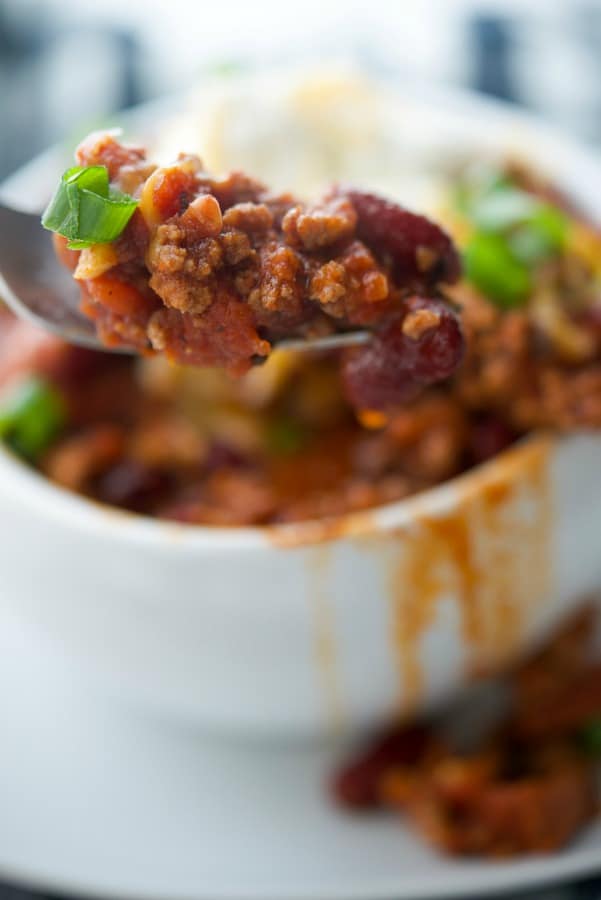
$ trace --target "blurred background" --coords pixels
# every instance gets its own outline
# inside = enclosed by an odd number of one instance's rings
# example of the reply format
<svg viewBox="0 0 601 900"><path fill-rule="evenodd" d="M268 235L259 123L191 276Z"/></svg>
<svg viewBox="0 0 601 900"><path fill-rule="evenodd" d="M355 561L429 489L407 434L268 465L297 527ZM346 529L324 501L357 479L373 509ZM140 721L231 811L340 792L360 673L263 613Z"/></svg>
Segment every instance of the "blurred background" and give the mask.
<svg viewBox="0 0 601 900"><path fill-rule="evenodd" d="M520 104L551 118L567 130L590 141L601 142L601 0L372 0L368 3L313 0L279 2L232 0L216 4L195 0L77 0L0 0L0 178L53 141L74 139L89 128L101 126L117 109L192 85L202 79L204 72L290 60L299 61L335 57L353 60L371 71L401 79L418 79L473 88Z"/></svg>

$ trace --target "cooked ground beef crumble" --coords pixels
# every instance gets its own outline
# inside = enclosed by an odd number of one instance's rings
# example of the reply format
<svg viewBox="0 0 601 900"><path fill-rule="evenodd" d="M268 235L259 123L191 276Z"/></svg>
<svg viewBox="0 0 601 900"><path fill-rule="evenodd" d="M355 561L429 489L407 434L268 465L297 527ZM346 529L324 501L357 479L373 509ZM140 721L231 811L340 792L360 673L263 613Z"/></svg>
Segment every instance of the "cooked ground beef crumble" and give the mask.
<svg viewBox="0 0 601 900"><path fill-rule="evenodd" d="M358 190L335 187L316 204L302 204L290 195L273 195L264 185L237 171L223 178L206 174L198 157L181 155L172 167L150 167L142 150L120 145L112 135L92 135L79 148L76 155L80 166L106 166L113 188L132 193L139 204L123 234L111 244L96 244L67 259L59 247L59 256L71 265L82 289L82 310L95 321L100 338L108 345L124 344L145 352L160 352L179 364L220 367L238 376L269 355L273 344L284 338L320 336L361 327L377 328L379 342L393 361L403 357L383 386L381 373L370 388L364 387L374 356L361 348L353 354L362 358L361 378L348 375L350 399L360 405L385 406L417 394L421 387L449 376L462 358L463 340L455 312L441 298L440 285L456 281L461 273L458 255L450 238L439 226L384 199ZM417 302L431 314L410 318L410 304Z"/></svg>

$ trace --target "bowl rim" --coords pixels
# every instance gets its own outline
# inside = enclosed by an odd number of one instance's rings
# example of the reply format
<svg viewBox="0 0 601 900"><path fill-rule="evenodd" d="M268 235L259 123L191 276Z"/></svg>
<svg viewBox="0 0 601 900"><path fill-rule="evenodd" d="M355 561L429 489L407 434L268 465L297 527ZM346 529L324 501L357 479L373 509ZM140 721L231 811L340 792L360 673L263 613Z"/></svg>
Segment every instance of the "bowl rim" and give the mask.
<svg viewBox="0 0 601 900"><path fill-rule="evenodd" d="M209 547L213 550L271 550L277 547L299 547L355 537L365 538L410 524L417 512L436 513L453 507L463 494L497 477L498 470L523 447L550 440L548 436L533 432L492 459L440 484L392 503L331 518L270 525L244 526L215 526L167 521L126 511L97 502L56 485L0 445L0 485L24 498L35 511L65 522L78 529L157 548L164 547L179 551ZM559 156L567 157L573 166L584 170L601 187L601 166L592 147L574 139L543 119L501 100L458 88L447 88L425 83L408 83L400 93L399 85L376 77L383 88L408 104L423 105L432 114L436 110L454 114L459 119L476 115L486 118L498 128L512 126L536 133L543 147L553 146ZM64 158L64 147L56 146L46 150L21 167L0 185L0 192L8 201L18 202L20 185L40 168ZM184 92L123 111L118 116L136 127L152 113L182 111L191 92ZM555 438L553 444L564 442L570 438Z"/></svg>
<svg viewBox="0 0 601 900"><path fill-rule="evenodd" d="M172 521L139 514L100 503L54 483L0 444L0 495L10 495L22 505L26 504L37 517L41 516L79 532L83 532L120 543L125 539L135 544L178 553L208 548L212 551L253 551L294 550L347 540L367 541L383 534L411 527L417 517L444 515L500 479L521 471L521 462L540 450L548 452L576 438L562 437L537 432L526 436L496 456L444 482L391 503L333 517L267 525L243 526L215 526Z"/></svg>

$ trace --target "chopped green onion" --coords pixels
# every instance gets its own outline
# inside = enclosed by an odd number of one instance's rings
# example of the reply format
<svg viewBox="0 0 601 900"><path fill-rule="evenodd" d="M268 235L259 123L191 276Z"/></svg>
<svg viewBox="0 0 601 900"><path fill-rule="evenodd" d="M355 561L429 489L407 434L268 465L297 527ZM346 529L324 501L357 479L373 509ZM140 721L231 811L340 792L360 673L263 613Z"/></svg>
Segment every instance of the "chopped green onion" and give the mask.
<svg viewBox="0 0 601 900"><path fill-rule="evenodd" d="M507 243L514 257L528 267L532 267L546 258L550 255L550 251L549 244L545 236L539 231L528 226L522 226L507 237Z"/></svg>
<svg viewBox="0 0 601 900"><path fill-rule="evenodd" d="M561 249L565 242L569 228L569 218L562 210L554 206L547 204L543 204L538 209L528 223L530 227L539 231L542 236L547 240L550 251L556 251Z"/></svg>
<svg viewBox="0 0 601 900"><path fill-rule="evenodd" d="M20 455L30 460L35 460L45 451L64 425L66 420L65 404L61 395L51 384L40 378L32 376L18 383L10 393L0 400L0 437Z"/></svg>
<svg viewBox="0 0 601 900"><path fill-rule="evenodd" d="M588 723L580 733L580 743L584 750L589 754L594 756L601 755L601 718L597 718Z"/></svg>
<svg viewBox="0 0 601 900"><path fill-rule="evenodd" d="M530 218L511 232L507 237L514 256L528 265L534 265L560 251L565 241L568 229L568 220L564 213L555 207L544 205L539 205Z"/></svg>
<svg viewBox="0 0 601 900"><path fill-rule="evenodd" d="M271 452L278 455L290 455L296 453L306 445L308 436L306 430L297 422L288 418L280 418L272 420L268 425L266 432L266 439L267 449Z"/></svg>
<svg viewBox="0 0 601 900"><path fill-rule="evenodd" d="M71 167L63 175L56 191L42 217L42 226L67 238L69 249L82 249L96 243L111 243L122 233L138 205L138 201L109 187L108 169L104 166Z"/></svg>
<svg viewBox="0 0 601 900"><path fill-rule="evenodd" d="M74 184L81 189L86 189L102 196L108 196L109 186L108 170L106 166L101 165L83 167L75 166L68 169L63 176L63 180L68 184Z"/></svg>
<svg viewBox="0 0 601 900"><path fill-rule="evenodd" d="M532 286L530 273L534 266L560 250L564 244L569 224L568 219L562 211L497 176L488 173L487 177L468 181L465 188L464 213L475 227L476 231L465 250L465 269L468 280L500 307L507 309L519 307L526 303Z"/></svg>
<svg viewBox="0 0 601 900"><path fill-rule="evenodd" d="M470 240L464 251L464 261L466 276L478 289L503 309L512 309L522 306L526 301L531 288L531 280L528 268L513 255L506 239L500 235L478 232Z"/></svg>
<svg viewBox="0 0 601 900"><path fill-rule="evenodd" d="M485 231L500 232L529 220L535 213L539 205L536 199L530 195L514 188L498 188L475 199L471 207L470 217L478 228Z"/></svg>
<svg viewBox="0 0 601 900"><path fill-rule="evenodd" d="M532 287L531 273L537 265L561 251L565 243L569 227L569 217L560 209L515 185L502 173L489 167L468 173L455 191L455 200L458 210L469 220L475 231L465 250L464 256L466 277L493 302L505 310L520 307L526 303Z"/></svg>

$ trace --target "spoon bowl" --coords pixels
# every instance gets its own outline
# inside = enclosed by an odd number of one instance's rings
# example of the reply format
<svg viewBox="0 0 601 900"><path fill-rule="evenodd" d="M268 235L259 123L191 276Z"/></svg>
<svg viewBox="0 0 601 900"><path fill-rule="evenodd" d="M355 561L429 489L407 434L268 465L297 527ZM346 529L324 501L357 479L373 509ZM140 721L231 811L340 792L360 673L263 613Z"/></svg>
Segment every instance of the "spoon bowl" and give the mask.
<svg viewBox="0 0 601 900"><path fill-rule="evenodd" d="M58 262L48 233L41 227L39 214L20 211L0 202L0 296L17 316L28 320L37 326L56 335L68 343L106 352L131 353L135 351L125 346L105 346L98 337L93 322L79 310L79 289L68 270ZM356 330L313 339L293 338L272 343L280 349L297 350L330 350L362 343L369 339L369 332Z"/></svg>
<svg viewBox="0 0 601 900"><path fill-rule="evenodd" d="M20 211L0 203L0 231L2 238L0 245L0 296L18 317L27 319L37 326L54 333L67 342L94 349L106 349L97 337L93 323L79 311L79 291L70 274L57 260L49 236L41 227L39 216L33 213ZM123 348L110 348L114 350L123 350Z"/></svg>

